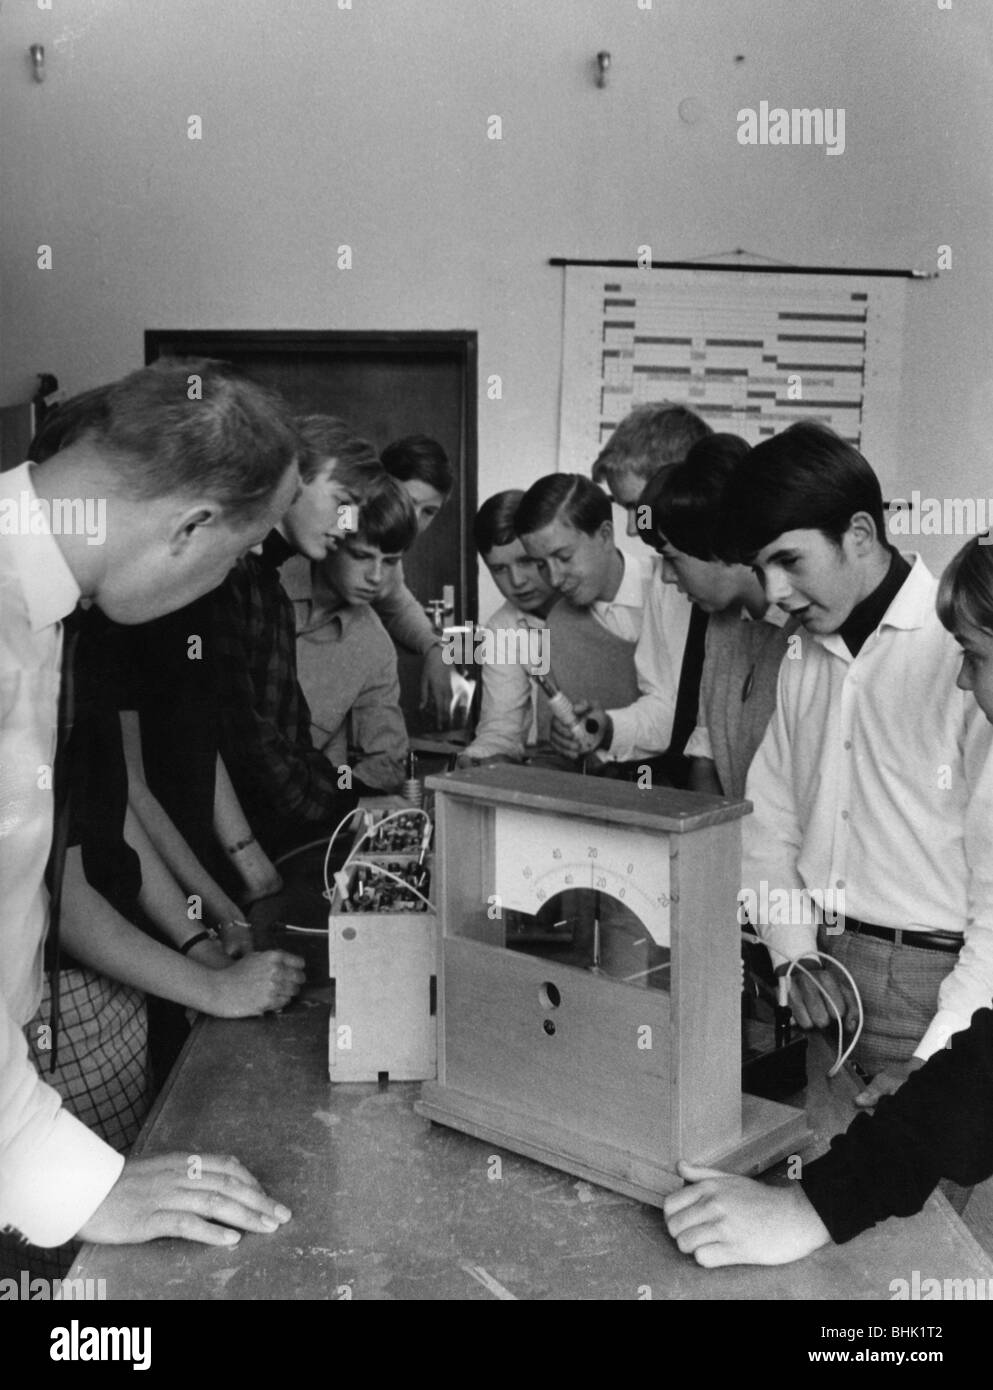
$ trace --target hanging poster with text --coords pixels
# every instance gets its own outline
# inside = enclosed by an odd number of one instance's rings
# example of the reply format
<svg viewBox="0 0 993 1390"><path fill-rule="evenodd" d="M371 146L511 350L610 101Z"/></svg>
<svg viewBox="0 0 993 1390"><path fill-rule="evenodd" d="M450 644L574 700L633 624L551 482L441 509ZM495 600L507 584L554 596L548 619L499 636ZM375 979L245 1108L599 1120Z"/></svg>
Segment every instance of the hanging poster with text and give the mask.
<svg viewBox="0 0 993 1390"><path fill-rule="evenodd" d="M736 433L754 445L800 419L819 419L863 452L887 487L895 479L906 282L902 277L721 269L615 269L608 267L566 266L563 369L559 469L588 473L597 453L623 418L638 404L671 401L688 405L717 431Z"/></svg>

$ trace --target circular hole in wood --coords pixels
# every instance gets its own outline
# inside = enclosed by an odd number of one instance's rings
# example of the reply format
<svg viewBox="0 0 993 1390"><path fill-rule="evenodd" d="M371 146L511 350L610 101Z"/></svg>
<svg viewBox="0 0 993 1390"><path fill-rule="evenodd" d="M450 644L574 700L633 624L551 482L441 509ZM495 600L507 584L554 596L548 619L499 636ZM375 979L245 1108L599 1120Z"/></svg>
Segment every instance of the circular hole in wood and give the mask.
<svg viewBox="0 0 993 1390"><path fill-rule="evenodd" d="M553 1021L549 1019L544 1020L542 1025L543 1029L548 1036L553 1036L556 1031L556 1027Z"/></svg>
<svg viewBox="0 0 993 1390"><path fill-rule="evenodd" d="M561 1002L560 990L551 982L544 982L539 989L539 997L542 1007L550 1010L558 1007Z"/></svg>

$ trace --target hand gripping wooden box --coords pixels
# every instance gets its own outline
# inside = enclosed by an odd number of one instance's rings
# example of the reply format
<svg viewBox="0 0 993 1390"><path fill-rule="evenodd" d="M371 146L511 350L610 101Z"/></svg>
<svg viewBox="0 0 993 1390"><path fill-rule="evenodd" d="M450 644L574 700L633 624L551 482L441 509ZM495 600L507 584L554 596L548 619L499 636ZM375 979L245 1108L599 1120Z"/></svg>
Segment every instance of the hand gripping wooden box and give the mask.
<svg viewBox="0 0 993 1390"><path fill-rule="evenodd" d="M737 897L740 886L740 823L749 803L524 767L501 766L435 776L426 784L435 793L435 900L440 911L438 1078L423 1087L417 1111L434 1120L656 1205L680 1183L674 1167L680 1158L743 1173L756 1173L797 1148L809 1137L803 1112L741 1093L740 956Z"/></svg>

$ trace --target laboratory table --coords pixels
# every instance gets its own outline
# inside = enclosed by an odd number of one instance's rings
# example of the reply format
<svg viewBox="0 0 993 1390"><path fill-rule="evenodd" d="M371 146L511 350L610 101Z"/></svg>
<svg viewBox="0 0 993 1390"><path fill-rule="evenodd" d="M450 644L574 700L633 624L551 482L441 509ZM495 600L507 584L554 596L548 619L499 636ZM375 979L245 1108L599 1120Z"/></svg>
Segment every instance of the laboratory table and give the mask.
<svg viewBox="0 0 993 1390"><path fill-rule="evenodd" d="M131 1246L84 1246L72 1276L104 1279L111 1299L438 1299L889 1299L891 1281L913 1277L993 1278L993 1265L942 1195L936 1192L918 1217L886 1223L842 1247L828 1247L801 1263L775 1268L699 1269L668 1238L660 1211L428 1121L413 1111L419 1084L330 1084L327 1069L328 995L319 980L282 1015L242 1021L199 1020L138 1141L138 1152L235 1153L294 1217L273 1236L246 1234L235 1249L207 1247L172 1239ZM820 1146L850 1118L855 1084L847 1075L825 1081L828 1053L814 1049L806 1102Z"/></svg>

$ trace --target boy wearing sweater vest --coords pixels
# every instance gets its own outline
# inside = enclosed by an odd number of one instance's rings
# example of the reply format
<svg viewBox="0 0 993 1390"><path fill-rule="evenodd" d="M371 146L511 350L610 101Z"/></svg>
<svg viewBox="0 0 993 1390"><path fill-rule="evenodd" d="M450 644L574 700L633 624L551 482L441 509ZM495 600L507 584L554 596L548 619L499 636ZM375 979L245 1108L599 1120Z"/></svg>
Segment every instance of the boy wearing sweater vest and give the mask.
<svg viewBox="0 0 993 1390"><path fill-rule="evenodd" d="M614 719L612 751L598 761L632 761L662 752L668 746L676 700L676 691L690 617L689 605L671 590L662 591L657 579L658 563L646 556L635 557L620 551L615 544L610 499L602 489L579 474L553 474L539 480L525 495L518 510L516 526L528 554L541 563L549 583L564 599L549 614L551 670L579 713L593 709L601 721L600 743L604 743L605 705ZM666 734L663 743L651 743L644 738L643 720L631 716L639 689L658 707L655 718ZM585 751L559 720L552 723L551 740L557 753L574 760ZM664 629L653 644L651 665L638 661L643 650L645 623L661 616ZM597 625L579 630L574 611L587 610ZM646 618L650 595L658 613Z"/></svg>

